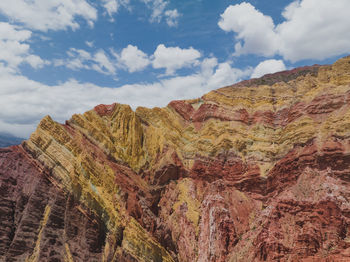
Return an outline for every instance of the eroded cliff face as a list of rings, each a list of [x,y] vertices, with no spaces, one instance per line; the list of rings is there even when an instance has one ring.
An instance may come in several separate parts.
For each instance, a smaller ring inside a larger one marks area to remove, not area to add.
[[[5,261],[186,261],[350,261],[350,57],[346,57],[329,66],[306,67],[270,75],[213,91],[197,100],[174,101],[164,108],[138,108],[134,112],[129,106],[117,104],[99,106],[81,115],[75,115],[64,124],[55,123],[49,116],[44,118],[30,138],[21,145],[0,150],[0,257]]]

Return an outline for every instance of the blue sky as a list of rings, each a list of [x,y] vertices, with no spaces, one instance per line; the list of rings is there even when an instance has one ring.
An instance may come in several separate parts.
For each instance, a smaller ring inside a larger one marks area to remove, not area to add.
[[[350,52],[350,17],[350,0],[253,0],[249,1],[209,0],[86,0],[1,0],[0,7],[0,131],[27,138],[43,116],[48,114],[61,123],[73,114],[83,112],[98,104],[118,102],[130,104],[134,109],[138,106],[166,106],[171,100],[199,97],[209,91],[245,79],[304,65],[331,63]]]

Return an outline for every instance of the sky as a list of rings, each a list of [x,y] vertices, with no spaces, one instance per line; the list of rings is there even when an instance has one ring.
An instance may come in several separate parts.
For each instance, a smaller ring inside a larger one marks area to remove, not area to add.
[[[239,81],[305,65],[320,64],[329,64],[350,53],[350,0],[253,0],[249,1],[227,0],[41,0],[0,0],[0,131],[21,137],[26,138],[34,131],[41,118],[48,114],[57,122],[63,122],[74,114],[84,112],[99,104],[123,103],[131,105],[134,110],[137,106],[156,107],[166,106],[171,100],[197,98],[214,89],[233,84]]]

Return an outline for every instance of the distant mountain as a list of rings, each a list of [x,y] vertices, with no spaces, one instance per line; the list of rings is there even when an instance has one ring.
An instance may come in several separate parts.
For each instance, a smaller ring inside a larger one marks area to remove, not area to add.
[[[21,143],[24,139],[22,138],[16,137],[12,135],[5,133],[0,133],[0,148],[3,147],[7,147],[13,145],[17,145]]]

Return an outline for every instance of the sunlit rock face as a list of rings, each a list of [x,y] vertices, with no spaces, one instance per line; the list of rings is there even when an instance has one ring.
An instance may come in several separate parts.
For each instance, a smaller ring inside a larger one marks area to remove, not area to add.
[[[20,145],[0,150],[0,261],[201,261],[350,261],[350,57],[346,57],[329,66],[312,66],[265,76],[213,91],[198,99],[172,102],[165,108],[137,108],[135,112],[125,104],[101,105],[81,115],[75,115],[64,124],[55,123],[49,116],[44,118],[29,139]]]

